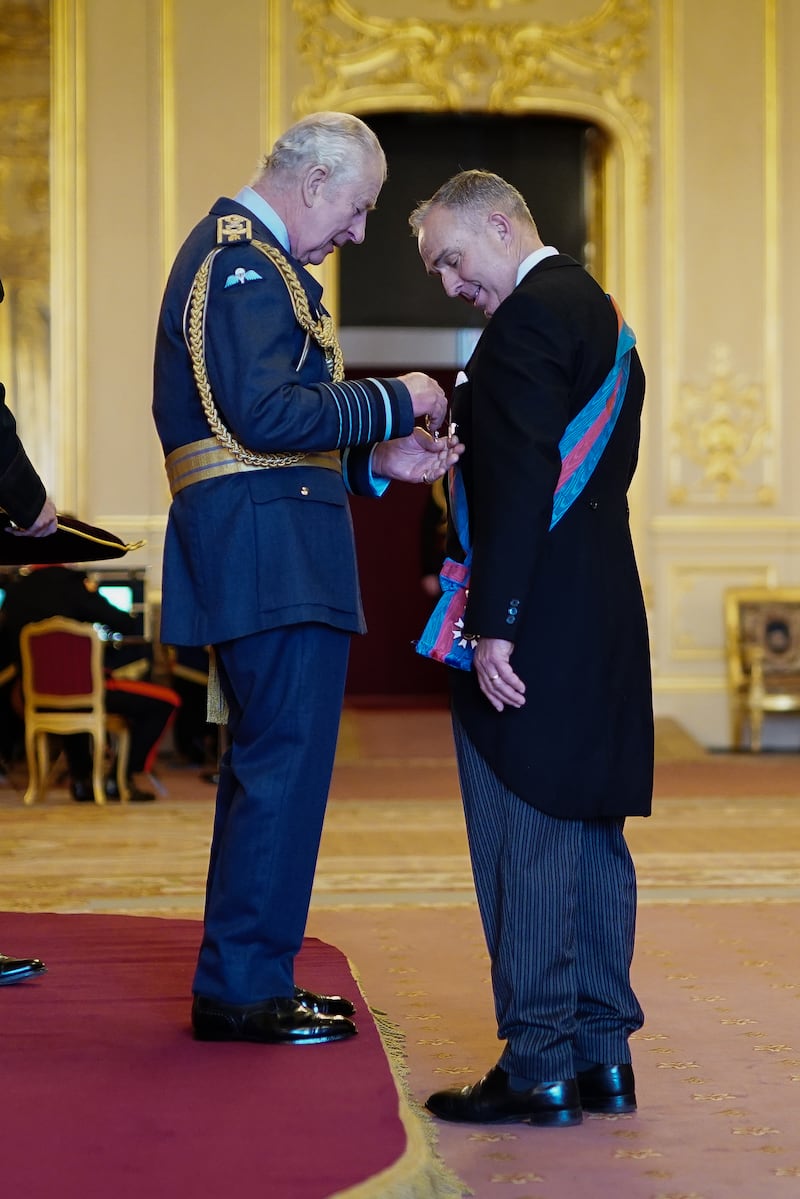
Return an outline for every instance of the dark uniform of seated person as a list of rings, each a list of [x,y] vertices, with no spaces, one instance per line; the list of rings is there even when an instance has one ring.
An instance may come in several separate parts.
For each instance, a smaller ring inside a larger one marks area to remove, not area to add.
[[[98,624],[124,636],[137,633],[135,619],[107,601],[83,572],[60,565],[32,566],[9,589],[3,609],[3,619],[19,660],[19,635],[25,625],[55,616],[62,616],[92,624]],[[154,792],[139,785],[137,776],[151,772],[160,740],[180,701],[176,693],[169,688],[150,683],[115,678],[109,673],[106,679],[106,711],[127,719],[130,728],[129,799],[133,801],[155,800]],[[76,801],[93,802],[91,741],[88,734],[75,734],[64,738],[64,749],[71,777],[71,792]],[[109,798],[118,798],[115,779],[107,778],[106,791]]]
[[[43,483],[28,456],[16,430],[15,418],[5,403],[5,387],[0,381],[0,507],[14,522],[16,532],[2,534],[9,540],[22,533],[33,539],[50,537],[56,532],[57,514],[52,498],[48,497]],[[0,953],[0,986],[13,984],[46,972],[45,964],[38,958],[16,958]],[[4,298],[4,287],[0,279],[0,304]],[[4,564],[2,543],[0,541],[0,564]],[[0,668],[6,665],[6,659],[1,658]],[[0,646],[0,654],[4,654],[5,646]]]

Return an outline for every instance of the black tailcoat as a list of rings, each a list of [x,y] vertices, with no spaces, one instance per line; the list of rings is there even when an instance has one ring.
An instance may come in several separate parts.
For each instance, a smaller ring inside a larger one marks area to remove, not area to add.
[[[626,397],[612,436],[586,489],[551,532],[552,497],[560,471],[559,441],[568,425],[601,384],[614,363],[617,335],[616,315],[605,293],[579,264],[560,254],[537,263],[492,316],[466,368],[467,381],[455,390],[453,415],[466,448],[461,463],[469,502],[473,561],[465,628],[480,635],[514,641],[512,665],[527,686],[525,707],[496,713],[479,690],[476,674],[453,671],[453,705],[473,742],[503,782],[528,803],[554,816],[587,819],[649,814],[652,794],[653,729],[648,637],[644,604],[631,540],[626,495],[637,461],[645,375],[634,349]]]

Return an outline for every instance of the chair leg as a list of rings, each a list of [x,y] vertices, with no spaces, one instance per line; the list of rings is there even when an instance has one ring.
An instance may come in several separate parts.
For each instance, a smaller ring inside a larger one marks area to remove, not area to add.
[[[37,743],[38,737],[46,738],[47,734],[42,732],[37,733],[27,725],[25,731],[25,744],[28,773],[28,784],[23,801],[25,805],[32,805],[40,796],[39,750]]]
[[[753,707],[750,710],[750,746],[751,752],[760,752],[762,747],[763,709]]]
[[[116,771],[117,786],[121,802],[128,802],[130,795],[128,784],[128,770],[130,743],[130,735],[128,729],[124,728],[117,734]]]
[[[95,804],[104,805],[106,801],[104,782],[104,739],[93,732],[92,736],[93,748],[93,761],[92,784]]]

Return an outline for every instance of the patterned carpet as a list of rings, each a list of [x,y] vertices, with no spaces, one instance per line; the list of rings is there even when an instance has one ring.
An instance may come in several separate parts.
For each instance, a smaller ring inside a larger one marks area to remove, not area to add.
[[[613,1195],[631,1199],[713,1199],[800,1194],[800,1076],[798,938],[800,927],[800,755],[706,755],[669,725],[661,735],[654,817],[629,822],[628,834],[640,879],[641,907],[635,979],[648,1019],[634,1049],[641,1106],[637,1117],[591,1118],[580,1128],[557,1131],[440,1127],[438,1140],[443,1157],[479,1198],[560,1199]],[[346,712],[308,931],[345,951],[370,1002],[388,1013],[406,1034],[412,1095],[421,1100],[437,1087],[474,1080],[497,1059],[487,962],[474,902],[446,712]],[[163,765],[160,773],[169,793],[153,805],[97,808],[72,803],[62,789],[32,810],[21,806],[22,776],[0,790],[0,910],[108,912],[200,917],[214,790],[193,771]],[[2,945],[6,952],[36,952],[36,946]]]

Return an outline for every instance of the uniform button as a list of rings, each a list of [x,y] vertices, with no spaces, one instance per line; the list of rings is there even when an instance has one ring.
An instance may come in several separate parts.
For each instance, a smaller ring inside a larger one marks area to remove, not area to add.
[[[597,499],[591,499],[588,501],[588,505],[591,510],[597,510],[599,505]]]
[[[515,617],[510,615],[506,619],[506,623],[510,625],[514,623],[515,621]]]
[[[509,614],[515,616],[518,612],[518,608],[516,607],[510,607],[508,610]]]
[[[305,496],[309,495],[309,488],[306,486],[302,486],[300,489],[300,495]]]

